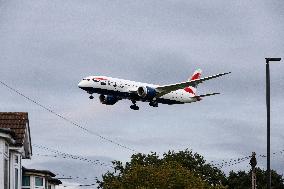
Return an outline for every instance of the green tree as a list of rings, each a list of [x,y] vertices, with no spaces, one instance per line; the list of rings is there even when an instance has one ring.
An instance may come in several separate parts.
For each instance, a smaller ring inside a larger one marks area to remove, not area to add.
[[[191,188],[201,189],[206,188],[211,189],[220,189],[226,188],[221,183],[227,181],[224,173],[218,169],[206,163],[202,156],[196,153],[193,154],[192,151],[186,150],[175,153],[174,150],[164,154],[161,159],[156,153],[147,154],[149,155],[139,153],[131,156],[131,161],[126,163],[124,167],[120,161],[113,161],[114,168],[114,172],[108,172],[102,176],[102,181],[98,180],[99,188],[106,189],[183,189],[193,189]]]
[[[240,171],[236,172],[231,171],[229,174],[226,185],[227,184],[229,187],[229,189],[247,189],[251,188],[251,172]],[[266,171],[259,169],[261,168],[256,168],[256,174],[257,188],[260,189],[267,189],[266,184],[267,184],[266,177]],[[271,174],[272,189],[284,189],[284,183],[283,185],[284,179],[283,181],[282,175],[277,174],[277,172],[273,170],[272,169]]]
[[[183,166],[197,174],[205,181],[214,186],[226,182],[226,177],[224,173],[219,169],[207,163],[206,162],[203,157],[197,153],[193,153],[193,152],[186,149],[185,151],[180,151],[176,153],[173,151],[168,151],[170,152],[164,154],[164,160],[167,161],[175,161],[179,162]]]

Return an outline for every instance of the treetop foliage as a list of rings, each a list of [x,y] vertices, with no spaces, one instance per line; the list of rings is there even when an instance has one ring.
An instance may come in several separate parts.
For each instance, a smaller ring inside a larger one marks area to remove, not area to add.
[[[170,188],[181,189],[204,188],[223,188],[222,183],[226,178],[223,172],[215,167],[213,167],[209,164],[206,164],[206,162],[202,156],[187,149],[184,151],[174,152],[173,150],[163,154],[162,159],[156,153],[144,154],[139,153],[131,156],[131,160],[124,165],[119,161],[113,161],[114,168],[115,172],[107,172],[103,177],[103,181],[98,181],[99,188],[108,189],[135,189],[163,189]]]
[[[207,163],[201,155],[194,153],[190,150],[186,149],[186,150],[177,152],[171,151],[164,153],[161,157],[154,152],[147,154],[138,153],[131,156],[131,160],[124,165],[121,161],[113,161],[114,172],[108,171],[106,174],[102,175],[102,181],[97,180],[100,189],[247,189],[251,188],[251,172],[240,171],[236,172],[231,171],[228,177],[219,169]],[[266,189],[266,172],[256,167],[257,187],[259,189]],[[272,184],[272,189],[284,189],[282,174],[281,176],[274,171],[271,172]]]

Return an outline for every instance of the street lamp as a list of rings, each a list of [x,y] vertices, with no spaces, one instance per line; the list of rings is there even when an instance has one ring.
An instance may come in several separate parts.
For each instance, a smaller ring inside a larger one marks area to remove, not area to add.
[[[266,60],[266,96],[267,114],[267,189],[271,189],[271,179],[270,162],[270,78],[269,63],[272,61],[279,61],[282,59],[280,58],[265,58]]]

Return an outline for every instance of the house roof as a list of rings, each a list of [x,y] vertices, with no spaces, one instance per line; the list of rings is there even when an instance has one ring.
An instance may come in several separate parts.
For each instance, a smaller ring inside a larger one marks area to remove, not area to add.
[[[14,138],[16,142],[17,147],[18,146],[23,146],[26,134],[26,132],[29,132],[29,126],[28,113],[26,112],[0,112],[0,128],[4,129],[8,129],[14,133],[13,139]]]
[[[24,167],[22,167],[22,170],[24,174],[29,174],[27,173],[32,174],[36,174],[34,175],[39,174],[43,174],[47,176],[53,177],[57,176],[55,174],[50,171],[46,170],[40,170],[32,169],[28,169]]]
[[[23,175],[36,176],[43,176],[47,179],[49,183],[56,185],[59,185],[63,183],[58,179],[56,178],[52,178],[56,176],[55,174],[48,170],[44,170],[30,169],[23,167],[22,166]]]

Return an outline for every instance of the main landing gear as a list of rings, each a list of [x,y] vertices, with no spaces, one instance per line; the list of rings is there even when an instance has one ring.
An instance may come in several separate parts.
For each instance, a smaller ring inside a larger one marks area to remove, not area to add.
[[[132,100],[133,105],[132,105],[129,107],[133,110],[139,110],[139,108],[136,104],[136,101]]]
[[[153,107],[158,107],[158,102],[156,101],[152,101],[148,104]]]
[[[92,95],[88,98],[90,99],[94,99],[94,97]]]

